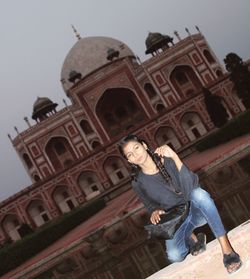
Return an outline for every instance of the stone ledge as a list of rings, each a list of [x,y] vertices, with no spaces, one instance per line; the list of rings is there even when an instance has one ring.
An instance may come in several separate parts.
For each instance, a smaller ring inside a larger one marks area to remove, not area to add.
[[[223,279],[230,278],[222,262],[222,256],[220,246],[217,240],[213,240],[212,242],[208,243],[207,250],[203,253],[195,257],[190,255],[181,263],[176,263],[172,264],[152,275],[146,278],[149,279],[210,279]],[[230,231],[228,235],[231,242],[236,251],[240,254],[243,264],[242,268],[234,274],[230,275],[231,278],[238,279],[250,279],[250,220],[249,220],[231,231]]]

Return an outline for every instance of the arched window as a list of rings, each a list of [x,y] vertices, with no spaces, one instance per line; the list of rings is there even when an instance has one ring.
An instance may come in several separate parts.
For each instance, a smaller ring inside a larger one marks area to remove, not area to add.
[[[146,83],[144,87],[144,89],[147,93],[149,98],[150,99],[154,98],[157,94],[154,88],[150,83]]]
[[[21,225],[20,221],[19,221],[17,216],[13,215],[7,215],[4,219],[2,223],[2,226],[7,235],[14,241],[21,239],[21,235],[19,229],[20,231]]]
[[[186,94],[189,90],[193,90],[194,93],[199,92],[202,88],[202,84],[198,77],[196,73],[191,66],[183,65],[179,65],[174,68],[170,75],[170,80],[175,90],[179,95],[181,97],[187,97],[187,94]]]
[[[81,188],[85,195],[87,200],[91,199],[98,195],[103,191],[103,187],[99,179],[95,173],[90,171],[86,171],[81,173],[78,179],[78,182]]]
[[[159,147],[160,146],[166,144],[170,146],[172,149],[177,150],[181,147],[181,144],[173,129],[169,127],[162,127],[158,129],[155,135],[155,139]]]
[[[204,50],[203,53],[209,63],[212,64],[216,62],[212,55],[211,54],[208,50]]]
[[[62,213],[68,212],[75,208],[77,205],[76,199],[70,193],[66,186],[59,186],[61,187],[57,187],[53,194],[53,198],[58,206]]]
[[[32,168],[33,165],[31,160],[28,154],[24,153],[23,155],[23,159],[25,162],[28,168],[28,169]]]
[[[108,158],[104,165],[104,169],[107,174],[114,185],[118,184],[120,181],[128,177],[129,175],[128,171],[125,166],[121,159],[116,157],[111,157],[113,158]]]
[[[197,113],[193,112],[189,112],[185,114],[184,115],[181,120],[181,124],[187,135],[190,140],[193,141],[197,139],[207,133],[207,130],[204,125],[200,117]]]
[[[80,123],[80,125],[84,133],[87,135],[94,132],[92,128],[87,120],[82,120]]]
[[[63,137],[54,137],[50,139],[45,148],[46,153],[48,157],[52,164],[55,171],[60,171],[64,169],[66,167],[70,167],[71,163],[76,161],[77,159],[76,155],[72,147],[67,139]]]
[[[49,213],[47,209],[46,210],[42,200],[35,200],[31,202],[27,209],[28,214],[37,227],[38,227],[49,221],[51,218]]]

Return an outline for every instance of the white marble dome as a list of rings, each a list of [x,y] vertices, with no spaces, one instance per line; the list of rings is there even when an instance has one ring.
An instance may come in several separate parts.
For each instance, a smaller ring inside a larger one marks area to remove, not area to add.
[[[130,56],[135,56],[129,47],[122,42],[118,40],[112,38],[106,37],[87,37],[79,39],[77,42],[71,49],[65,59],[62,68],[61,75],[61,79],[62,85],[65,91],[72,87],[72,83],[68,80],[72,71],[80,73],[82,78],[101,67],[111,62],[107,59],[108,49],[114,49],[115,51],[119,51],[119,58]]]

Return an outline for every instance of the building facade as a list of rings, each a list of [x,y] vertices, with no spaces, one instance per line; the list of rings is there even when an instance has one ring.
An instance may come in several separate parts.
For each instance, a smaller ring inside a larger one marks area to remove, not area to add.
[[[202,88],[206,87],[214,94],[220,96],[230,118],[246,110],[233,90],[233,86],[222,66],[201,32],[197,29],[197,34],[190,34],[182,40],[176,31],[176,41],[171,37],[157,33],[149,33],[146,42],[146,54],[152,56],[142,63],[125,43],[112,38],[102,37],[80,38],[68,53],[62,66],[61,77],[62,86],[69,101],[64,101],[65,107],[57,112],[57,104],[45,97],[38,98],[34,104],[32,118],[37,122],[32,126],[27,118],[28,129],[20,133],[16,127],[17,137],[10,139],[32,181],[33,184],[0,203],[0,244],[9,239],[14,241],[23,237],[22,226],[26,224],[34,229],[92,199],[105,196],[107,200],[113,199],[130,188],[129,167],[118,152],[117,143],[127,133],[135,133],[142,137],[153,147],[166,143],[175,149],[183,158],[194,151],[195,144],[215,129],[205,107]]]

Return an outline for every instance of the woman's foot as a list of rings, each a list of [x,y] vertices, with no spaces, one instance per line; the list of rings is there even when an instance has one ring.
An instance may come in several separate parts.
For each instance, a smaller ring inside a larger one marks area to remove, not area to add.
[[[191,255],[196,256],[201,253],[205,251],[206,249],[206,235],[203,233],[198,233],[197,237],[197,241],[195,242],[192,238],[190,241],[190,251]]]
[[[229,253],[231,254],[224,254],[223,257],[223,261],[224,265],[226,268],[228,273],[231,274],[235,272],[241,268],[242,264],[242,262],[238,254],[234,252]]]

